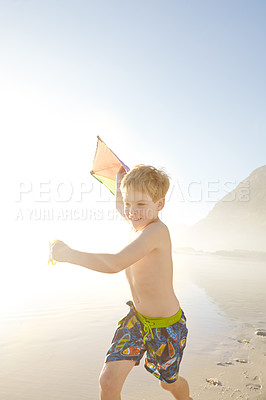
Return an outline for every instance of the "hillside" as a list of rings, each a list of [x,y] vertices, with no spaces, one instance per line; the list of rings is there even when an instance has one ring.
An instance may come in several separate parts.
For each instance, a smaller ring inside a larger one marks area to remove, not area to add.
[[[255,170],[234,189],[220,200],[209,213],[206,218],[201,220],[186,231],[179,241],[178,247],[185,246],[190,246],[196,249],[209,251],[241,249],[252,251],[266,251],[266,165]]]

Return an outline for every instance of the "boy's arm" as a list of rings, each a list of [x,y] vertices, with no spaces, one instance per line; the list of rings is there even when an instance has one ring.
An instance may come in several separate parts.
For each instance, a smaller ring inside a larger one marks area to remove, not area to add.
[[[122,167],[121,167],[117,174],[116,179],[116,189],[115,193],[116,201],[116,209],[127,222],[128,222],[125,216],[124,211],[124,205],[122,195],[120,188],[120,185],[123,177],[126,172],[124,168]]]
[[[149,224],[136,239],[116,254],[94,253],[87,253],[74,250],[70,248],[61,241],[56,241],[53,245],[51,251],[53,259],[57,261],[66,262],[79,265],[98,272],[107,273],[116,273],[122,271],[142,258],[160,245],[163,233],[161,227],[156,224]]]

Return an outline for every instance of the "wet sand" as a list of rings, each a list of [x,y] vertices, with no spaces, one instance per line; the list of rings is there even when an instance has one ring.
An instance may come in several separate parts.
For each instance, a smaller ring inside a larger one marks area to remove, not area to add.
[[[223,330],[222,335],[216,335],[215,340],[210,342],[210,346],[205,355],[203,353],[194,358],[194,368],[188,370],[187,376],[190,383],[191,391],[194,400],[222,399],[226,400],[237,399],[266,399],[266,336],[260,336],[266,334],[266,297],[264,288],[266,279],[266,263],[254,262],[245,259],[239,260],[214,256],[205,256],[188,269],[188,275],[190,279],[205,290],[209,297],[219,308],[220,312],[227,320],[227,329]],[[188,349],[187,362],[194,357]],[[182,256],[185,263],[186,256]],[[181,254],[178,260],[182,259]],[[260,331],[261,335],[256,335]]]
[[[27,298],[19,308],[1,314],[0,351],[1,355],[0,378],[0,398],[7,400],[45,400],[77,400],[82,399],[93,400],[98,398],[98,377],[118,320],[128,312],[125,302],[131,298],[123,273],[111,277],[100,273],[100,282],[98,274],[89,271],[79,272],[80,276],[64,287],[59,266],[57,270],[49,269],[50,276],[42,292],[35,286],[35,292]],[[193,400],[224,399],[266,399],[266,337],[254,334],[257,329],[266,329],[266,299],[265,292],[266,264],[241,260],[237,261],[222,257],[174,254],[175,274],[175,289],[187,318],[189,333],[188,341],[181,366],[180,374],[186,377],[190,384]],[[160,388],[156,379],[143,368],[143,359],[139,367],[134,368],[127,380],[123,390],[123,399],[130,400],[171,399],[171,395]],[[62,280],[56,285],[56,277]],[[49,280],[53,281],[53,286],[48,284]]]
[[[266,393],[265,389],[266,367],[266,339],[255,334],[256,328],[251,324],[243,324],[231,331],[231,336],[226,336],[221,342],[217,343],[217,350],[205,357],[201,357],[201,362],[197,362],[194,370],[189,372],[188,375],[190,381],[191,391],[194,400],[199,399],[265,399]],[[265,326],[265,322],[261,325]]]

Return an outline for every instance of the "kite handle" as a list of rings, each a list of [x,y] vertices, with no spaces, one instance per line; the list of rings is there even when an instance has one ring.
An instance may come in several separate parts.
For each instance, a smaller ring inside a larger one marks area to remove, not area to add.
[[[56,263],[56,259],[55,261],[51,256],[51,253],[49,254],[48,265],[51,263],[53,265],[57,264]],[[58,240],[54,240],[53,242],[49,242],[49,248],[51,251],[51,245]]]

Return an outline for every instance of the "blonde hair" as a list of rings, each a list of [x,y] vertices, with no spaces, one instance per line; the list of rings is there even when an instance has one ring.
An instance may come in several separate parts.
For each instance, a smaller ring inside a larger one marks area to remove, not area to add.
[[[139,164],[129,171],[123,178],[121,182],[121,192],[127,191],[126,192],[130,189],[138,190],[147,194],[151,197],[154,203],[160,199],[165,197],[170,185],[169,177],[163,170],[157,169],[151,166],[146,166],[142,164]]]

